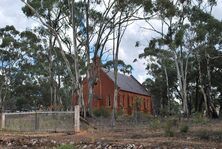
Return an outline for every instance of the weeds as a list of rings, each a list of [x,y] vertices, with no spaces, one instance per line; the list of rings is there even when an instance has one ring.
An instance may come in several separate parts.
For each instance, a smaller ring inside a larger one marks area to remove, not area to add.
[[[159,128],[160,128],[161,125],[159,124],[161,124],[160,119],[156,118],[155,118],[151,120],[149,124],[150,128],[155,130]]]
[[[110,116],[110,111],[106,109],[103,107],[96,109],[93,111],[94,116],[98,117],[102,117],[106,118]]]
[[[207,119],[203,117],[201,113],[194,113],[193,116],[193,123],[198,124],[206,124],[207,123]]]
[[[182,124],[180,127],[180,132],[183,133],[187,133],[189,129],[189,126],[186,124]]]
[[[167,120],[164,127],[164,132],[165,136],[169,137],[173,137],[175,133],[174,127],[177,126],[177,121],[174,119],[170,119],[172,120]]]
[[[172,129],[165,129],[164,133],[166,137],[173,137],[175,133]]]
[[[58,149],[76,149],[75,146],[74,146],[70,144],[63,144],[65,145],[61,145],[56,148]]]
[[[209,140],[210,139],[210,135],[208,131],[204,130],[205,131],[200,131],[198,135],[200,139]]]
[[[222,131],[211,131],[204,130],[200,131],[197,135],[200,139],[207,140],[216,141],[217,142],[221,142],[222,140]]]

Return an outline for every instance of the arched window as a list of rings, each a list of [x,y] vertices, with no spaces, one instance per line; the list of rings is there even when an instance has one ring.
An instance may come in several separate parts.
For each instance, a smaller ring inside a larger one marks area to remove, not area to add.
[[[124,97],[124,93],[122,96],[122,107],[126,106],[124,104],[124,99],[125,101]]]
[[[111,105],[111,98],[110,94],[107,98],[107,106],[110,107]]]
[[[128,94],[127,101],[128,107],[130,107],[130,96]]]
[[[144,109],[148,108],[147,107],[146,102],[146,98],[142,98],[144,105]]]

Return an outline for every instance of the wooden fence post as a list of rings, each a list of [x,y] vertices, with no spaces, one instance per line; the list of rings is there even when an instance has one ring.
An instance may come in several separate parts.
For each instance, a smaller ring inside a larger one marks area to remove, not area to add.
[[[4,129],[5,127],[5,113],[2,113],[1,116],[1,129]]]
[[[74,131],[76,132],[80,132],[80,106],[78,105],[75,106],[75,109],[74,113],[75,111],[74,125]]]

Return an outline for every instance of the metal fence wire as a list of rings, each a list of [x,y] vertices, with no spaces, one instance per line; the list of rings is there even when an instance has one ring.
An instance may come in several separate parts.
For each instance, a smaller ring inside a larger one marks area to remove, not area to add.
[[[73,111],[51,111],[49,112],[29,112],[9,113],[5,113],[4,115],[5,117],[4,126],[5,124],[4,129],[18,131],[53,131],[57,132],[62,131],[74,131],[75,121],[75,112]]]

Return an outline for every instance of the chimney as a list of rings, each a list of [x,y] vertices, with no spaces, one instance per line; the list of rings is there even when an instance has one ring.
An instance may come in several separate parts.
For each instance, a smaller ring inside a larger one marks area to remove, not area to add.
[[[96,67],[100,67],[100,58],[101,57],[97,56],[93,59],[96,59],[94,60],[94,64]]]
[[[97,79],[99,78],[100,70],[100,61],[101,63],[100,58],[101,57],[97,56],[93,59],[93,64],[94,68],[93,66],[94,73]]]

